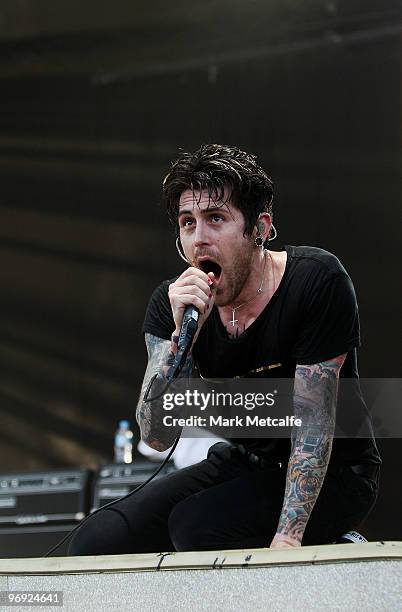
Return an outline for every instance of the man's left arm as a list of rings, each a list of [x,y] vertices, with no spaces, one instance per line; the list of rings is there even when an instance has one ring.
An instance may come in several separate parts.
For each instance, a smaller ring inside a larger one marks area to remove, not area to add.
[[[276,533],[271,543],[270,548],[284,548],[300,546],[310,516],[321,489],[330,459],[334,433],[339,373],[346,357],[346,353],[333,359],[312,365],[296,365],[294,395],[294,412],[296,417],[301,419],[302,425],[291,430],[292,446],[288,466],[284,501]]]

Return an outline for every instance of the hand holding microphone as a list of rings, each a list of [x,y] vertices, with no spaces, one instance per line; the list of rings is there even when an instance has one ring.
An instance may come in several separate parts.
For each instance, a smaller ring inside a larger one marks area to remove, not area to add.
[[[166,375],[169,380],[173,379],[181,369],[192,345],[195,341],[202,326],[211,312],[214,301],[212,288],[214,277],[212,272],[206,273],[196,268],[190,267],[169,287],[169,298],[176,327],[174,335],[178,336],[177,351],[174,362]]]
[[[187,306],[194,306],[199,312],[198,330],[200,330],[210,313],[214,302],[213,286],[214,276],[212,272],[206,273],[199,269],[194,267],[188,267],[176,281],[169,286],[169,298],[175,323],[175,330],[174,335],[179,335],[184,315],[184,311]]]

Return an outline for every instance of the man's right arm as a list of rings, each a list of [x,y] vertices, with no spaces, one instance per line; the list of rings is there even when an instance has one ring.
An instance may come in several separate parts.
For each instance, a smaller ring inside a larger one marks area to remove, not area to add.
[[[163,424],[164,411],[162,406],[163,396],[150,402],[144,402],[144,397],[151,382],[153,381],[147,398],[158,396],[167,384],[166,374],[174,358],[177,346],[174,341],[165,340],[146,332],[145,338],[148,354],[148,362],[136,411],[136,417],[141,433],[141,439],[154,450],[163,451],[170,447],[181,431],[179,427],[168,427]],[[193,373],[193,361],[190,353],[179,375],[181,377],[191,377]]]
[[[188,267],[175,282],[170,284],[168,294],[175,326],[175,330],[171,341],[146,333],[145,337],[148,353],[148,363],[136,412],[136,416],[141,432],[141,438],[148,446],[158,451],[163,451],[170,447],[181,432],[181,427],[165,426],[163,422],[164,412],[162,404],[163,397],[159,397],[167,385],[166,375],[173,361],[177,351],[177,342],[185,308],[189,305],[195,306],[200,314],[198,325],[198,329],[193,341],[195,343],[199,332],[211,312],[214,301],[213,290],[214,274],[211,272],[207,274],[201,270],[193,267]],[[187,358],[178,376],[184,378],[194,376],[194,368],[190,350]],[[145,394],[149,398],[159,398],[149,402],[144,402]]]

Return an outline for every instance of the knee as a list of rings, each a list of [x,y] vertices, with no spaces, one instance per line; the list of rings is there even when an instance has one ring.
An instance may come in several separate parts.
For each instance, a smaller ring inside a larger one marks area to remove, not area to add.
[[[128,551],[129,541],[129,532],[127,523],[119,513],[109,509],[105,509],[97,514],[88,518],[87,522],[80,526],[73,536],[69,546],[68,553],[71,556],[83,556],[117,554],[123,554]]]
[[[176,551],[187,551],[202,550],[208,548],[206,545],[206,536],[204,524],[202,518],[195,509],[194,505],[188,500],[184,500],[176,505],[169,517],[168,521],[169,535]]]

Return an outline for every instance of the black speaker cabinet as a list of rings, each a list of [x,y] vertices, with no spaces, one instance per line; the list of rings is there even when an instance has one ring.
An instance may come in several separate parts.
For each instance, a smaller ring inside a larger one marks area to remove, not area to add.
[[[49,550],[66,536],[78,523],[64,523],[66,524],[27,525],[15,527],[8,526],[0,528],[0,558],[15,558],[42,557]],[[69,541],[67,541],[50,556],[66,556]]]
[[[29,473],[7,474],[0,474],[0,528],[7,526],[20,526],[38,524],[46,524],[52,522],[65,523],[79,521],[88,514],[90,497],[90,484],[91,472],[80,470],[53,470],[55,471]]]
[[[108,503],[126,495],[138,486],[146,481],[160,466],[160,464],[144,459],[135,459],[132,464],[115,464],[105,465],[100,468],[94,482],[94,489],[92,507],[92,511]],[[173,464],[169,462],[155,478],[161,478],[177,470]]]

